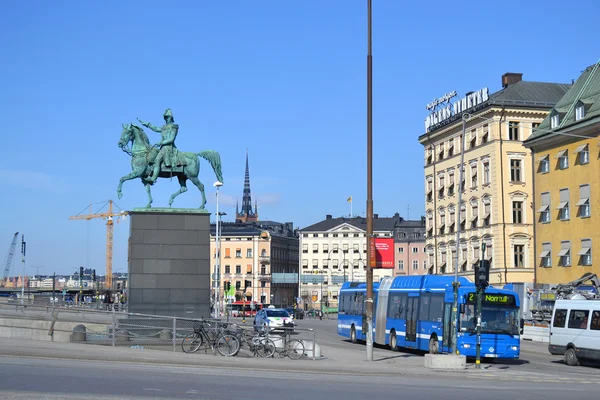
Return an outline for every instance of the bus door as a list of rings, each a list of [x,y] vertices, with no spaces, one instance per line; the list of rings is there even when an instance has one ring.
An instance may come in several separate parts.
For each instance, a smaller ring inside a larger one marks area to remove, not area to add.
[[[419,293],[409,293],[407,304],[406,321],[406,347],[417,348],[417,322],[419,299]]]
[[[452,303],[444,303],[443,330],[443,341],[442,345],[445,351],[451,351],[452,345],[452,331],[453,319],[457,315],[452,312]]]

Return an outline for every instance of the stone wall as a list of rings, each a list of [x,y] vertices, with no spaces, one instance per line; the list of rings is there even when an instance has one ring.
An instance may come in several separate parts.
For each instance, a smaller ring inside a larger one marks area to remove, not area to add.
[[[175,211],[138,211],[129,212],[131,217],[129,247],[129,276],[128,299],[130,313],[137,313],[195,318],[210,317],[210,234],[209,213],[194,211],[179,212]]]

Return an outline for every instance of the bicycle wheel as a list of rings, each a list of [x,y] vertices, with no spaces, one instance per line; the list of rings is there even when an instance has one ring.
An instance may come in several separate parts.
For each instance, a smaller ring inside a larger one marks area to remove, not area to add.
[[[239,352],[240,346],[240,342],[238,338],[234,335],[228,334],[224,334],[219,337],[216,343],[217,351],[223,356],[229,357],[230,356],[235,356]]]
[[[184,337],[181,344],[182,350],[186,353],[192,353],[197,351],[201,347],[203,343],[203,339],[201,335],[195,333],[191,333]]]
[[[261,339],[259,344],[257,346],[256,351],[259,356],[269,358],[273,356],[275,352],[275,346],[274,342],[270,339]]]
[[[292,339],[287,342],[285,350],[286,353],[289,358],[295,360],[299,359],[303,356],[305,351],[305,347],[302,341],[296,339]]]

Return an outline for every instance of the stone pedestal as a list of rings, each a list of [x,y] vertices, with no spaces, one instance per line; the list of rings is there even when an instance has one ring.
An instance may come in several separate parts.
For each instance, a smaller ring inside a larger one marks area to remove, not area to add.
[[[193,318],[210,317],[210,231],[209,212],[202,210],[178,209],[135,209],[130,212],[129,265],[128,301],[130,313],[137,313],[174,316]]]

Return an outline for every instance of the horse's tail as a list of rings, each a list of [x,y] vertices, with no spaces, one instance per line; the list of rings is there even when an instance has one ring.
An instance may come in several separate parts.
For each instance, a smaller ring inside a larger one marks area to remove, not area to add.
[[[201,157],[207,160],[211,165],[215,173],[216,177],[219,182],[223,183],[223,178],[221,168],[221,161],[219,153],[215,151],[211,150],[206,150],[196,154]]]

